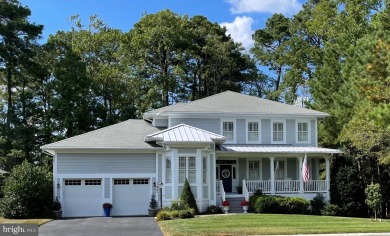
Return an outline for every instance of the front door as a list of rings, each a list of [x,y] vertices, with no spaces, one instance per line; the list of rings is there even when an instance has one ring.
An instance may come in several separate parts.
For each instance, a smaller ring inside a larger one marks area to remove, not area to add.
[[[232,192],[232,165],[220,165],[220,180],[224,181],[223,182],[223,185],[225,192]]]

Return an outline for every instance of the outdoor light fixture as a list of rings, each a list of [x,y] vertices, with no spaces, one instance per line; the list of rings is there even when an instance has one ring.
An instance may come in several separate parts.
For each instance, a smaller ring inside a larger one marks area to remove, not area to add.
[[[57,185],[57,189],[60,189],[60,183],[58,181]]]
[[[156,182],[153,182],[153,187],[156,188]]]

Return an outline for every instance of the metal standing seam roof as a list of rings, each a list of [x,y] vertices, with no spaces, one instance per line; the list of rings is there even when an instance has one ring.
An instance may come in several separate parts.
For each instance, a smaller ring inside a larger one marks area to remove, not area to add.
[[[170,142],[185,142],[206,143],[211,143],[216,142],[214,143],[220,144],[227,140],[227,138],[223,136],[204,130],[184,124],[180,124],[169,128],[146,136],[145,141],[161,141],[165,143]]]
[[[255,153],[301,153],[324,154],[338,154],[343,153],[339,150],[335,149],[324,148],[314,147],[309,147],[277,146],[269,146],[249,145],[221,145],[220,147],[220,151],[231,152]]]
[[[255,115],[285,115],[321,117],[327,117],[329,114],[310,109],[300,107],[269,100],[257,97],[230,91],[226,91],[224,92],[207,97],[187,103],[180,103],[150,111],[145,113],[144,117],[150,118],[157,115],[182,114],[207,114],[211,113],[228,114]]]

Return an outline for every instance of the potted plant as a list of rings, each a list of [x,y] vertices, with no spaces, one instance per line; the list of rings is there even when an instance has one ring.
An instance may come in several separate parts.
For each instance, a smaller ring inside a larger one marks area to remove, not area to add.
[[[103,203],[104,215],[105,217],[109,217],[110,215],[111,208],[114,206],[110,203]]]
[[[152,194],[150,199],[148,213],[149,211],[149,216],[150,216],[154,217],[157,213],[158,209],[157,210],[158,204],[158,203],[154,194]]]
[[[60,219],[62,216],[62,212],[61,208],[62,208],[61,204],[57,197],[56,198],[54,202],[53,201],[53,206],[52,206],[55,220],[56,219]]]
[[[227,214],[230,206],[230,202],[225,200],[226,201],[222,201],[222,204],[223,210],[225,213],[226,214]]]
[[[240,207],[241,205],[243,207],[243,211],[245,211],[242,213],[247,213],[247,212],[249,205],[249,201],[243,200],[245,201],[241,201],[240,203]]]

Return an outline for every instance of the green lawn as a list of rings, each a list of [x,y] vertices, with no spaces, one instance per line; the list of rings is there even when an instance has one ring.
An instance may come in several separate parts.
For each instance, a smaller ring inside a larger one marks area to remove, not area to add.
[[[52,220],[53,219],[7,219],[0,217],[0,223],[5,224],[3,223],[8,223],[25,224],[36,224],[41,225]]]
[[[188,235],[247,235],[282,234],[308,234],[331,233],[352,233],[375,232],[390,232],[390,221],[377,222],[366,218],[357,218],[335,217],[321,216],[299,215],[254,214],[239,214],[235,215],[219,215],[203,216],[190,219],[184,219],[165,221],[159,222],[160,228],[165,236]]]

